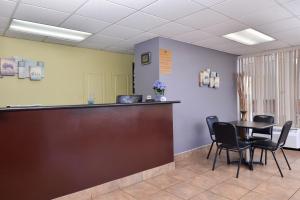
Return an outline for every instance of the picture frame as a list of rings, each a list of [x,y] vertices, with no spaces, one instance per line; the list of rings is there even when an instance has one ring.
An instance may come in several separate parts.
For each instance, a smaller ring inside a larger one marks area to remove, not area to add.
[[[141,56],[141,63],[142,65],[146,65],[151,64],[151,52],[144,52],[146,53],[142,53]]]

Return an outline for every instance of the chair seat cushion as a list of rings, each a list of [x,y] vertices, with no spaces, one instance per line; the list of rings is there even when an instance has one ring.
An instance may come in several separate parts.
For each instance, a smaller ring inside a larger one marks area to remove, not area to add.
[[[257,136],[252,136],[248,138],[248,140],[253,141],[267,140],[272,140],[269,138]]]
[[[270,150],[275,150],[277,146],[277,144],[270,140],[257,140],[259,141],[255,141],[253,144],[254,147],[265,149]]]
[[[240,150],[241,149],[245,149],[250,147],[251,145],[251,143],[247,141],[238,141],[239,145]],[[224,144],[220,144],[221,147],[227,149],[233,150],[237,150],[238,148],[235,146],[231,146]]]

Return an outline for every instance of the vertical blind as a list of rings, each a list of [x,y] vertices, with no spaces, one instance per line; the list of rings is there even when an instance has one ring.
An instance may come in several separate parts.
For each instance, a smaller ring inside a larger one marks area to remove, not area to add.
[[[299,63],[300,49],[284,49],[274,52],[264,53],[259,55],[245,56],[238,57],[237,67],[239,74],[243,74],[245,78],[244,79],[249,85],[246,90],[248,118],[251,118],[255,115],[262,114],[273,115],[277,124],[283,125],[285,121],[292,120],[295,127],[300,127],[300,67]]]

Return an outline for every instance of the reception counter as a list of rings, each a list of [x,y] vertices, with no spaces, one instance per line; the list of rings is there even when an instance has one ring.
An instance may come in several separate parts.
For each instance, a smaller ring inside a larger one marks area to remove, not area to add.
[[[127,104],[76,105],[72,106],[21,107],[15,108],[0,108],[0,130],[1,134],[0,145],[0,189],[1,199],[12,200],[48,200],[98,185],[172,162],[173,162],[173,133],[172,104],[179,101],[172,101],[168,102],[162,102]]]

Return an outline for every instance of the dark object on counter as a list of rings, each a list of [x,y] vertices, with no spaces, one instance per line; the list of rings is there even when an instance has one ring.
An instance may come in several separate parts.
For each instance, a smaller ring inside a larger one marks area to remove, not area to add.
[[[116,101],[116,103],[124,104],[137,103],[141,103],[143,98],[143,96],[141,95],[118,95]]]
[[[149,102],[155,102],[155,99],[147,99],[144,101]]]

